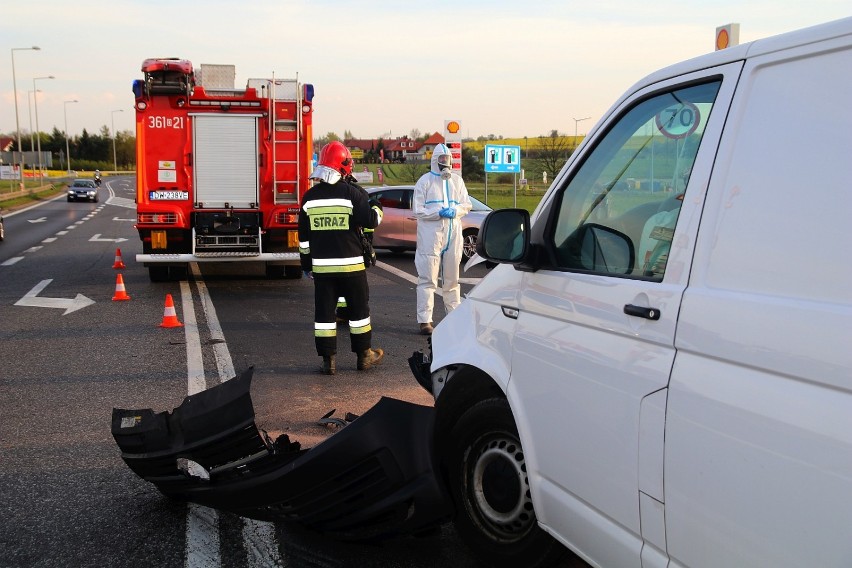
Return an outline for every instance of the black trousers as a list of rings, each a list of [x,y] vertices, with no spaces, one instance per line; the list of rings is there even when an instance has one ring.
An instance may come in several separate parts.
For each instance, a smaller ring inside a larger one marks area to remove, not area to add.
[[[346,299],[351,345],[351,350],[357,354],[371,348],[371,326],[368,299],[368,288],[366,271],[359,272],[343,276],[321,275],[314,274],[315,300],[315,341],[317,352],[321,356],[337,354],[337,334],[336,313],[338,298],[342,297]]]

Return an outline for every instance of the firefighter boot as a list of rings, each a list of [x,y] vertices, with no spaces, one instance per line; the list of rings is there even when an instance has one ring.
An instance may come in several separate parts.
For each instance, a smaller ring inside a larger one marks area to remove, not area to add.
[[[384,354],[383,350],[379,348],[374,349],[370,348],[358,354],[357,363],[357,370],[367,370],[380,363],[383,358]]]
[[[322,370],[323,374],[328,375],[336,375],[336,366],[335,355],[327,355],[323,357],[323,361]]]

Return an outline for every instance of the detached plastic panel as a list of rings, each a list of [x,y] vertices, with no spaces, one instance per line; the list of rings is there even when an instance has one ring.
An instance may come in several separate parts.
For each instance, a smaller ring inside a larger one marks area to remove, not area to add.
[[[448,519],[452,513],[451,501],[436,471],[432,440],[433,408],[384,397],[375,406],[313,449],[304,449],[284,435],[273,441],[256,426],[250,391],[253,367],[240,376],[187,398],[170,413],[145,410],[112,409],[112,433],[126,464],[139,476],[155,485],[165,495],[260,520],[298,522],[341,539],[354,540],[374,539],[424,531]]]

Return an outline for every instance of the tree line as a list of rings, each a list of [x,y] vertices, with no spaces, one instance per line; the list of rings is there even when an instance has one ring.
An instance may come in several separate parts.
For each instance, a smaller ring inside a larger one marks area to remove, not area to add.
[[[113,139],[109,129],[105,124],[98,133],[93,134],[84,129],[80,135],[68,137],[68,145],[71,156],[71,168],[77,170],[90,170],[99,169],[107,171],[113,169]],[[522,148],[529,173],[538,177],[545,171],[552,180],[574,149],[567,139],[553,131],[547,136],[538,137],[535,146],[527,151]],[[42,153],[50,153],[51,159],[49,166],[55,169],[67,169],[66,142],[63,132],[54,127],[51,133],[39,132]],[[115,161],[119,170],[134,170],[136,165],[136,139],[131,131],[117,131],[115,138]],[[479,153],[463,146],[462,158],[465,181],[483,181],[484,175]],[[39,138],[32,134],[22,133],[22,143],[25,154],[36,161],[34,152],[38,147]],[[352,138],[352,133],[347,130],[342,138],[331,132],[312,141],[316,151],[329,141]],[[377,163],[383,140],[381,136],[372,160],[365,156],[364,163]],[[429,136],[414,128],[409,136],[415,140],[425,140]],[[423,169],[421,164],[409,164],[406,168],[412,170],[409,177],[414,177]],[[476,142],[489,141],[501,142],[502,136],[477,137]],[[27,168],[38,165],[28,161]],[[14,133],[7,135],[16,138]]]
[[[109,128],[105,125],[96,133],[89,133],[85,128],[80,135],[68,137],[67,146],[70,156],[70,169],[79,170],[112,170],[115,162],[119,170],[134,170],[136,161],[136,138],[130,131],[117,131],[115,138],[115,157],[113,153],[113,138]],[[51,169],[68,170],[68,158],[66,154],[66,139],[63,132],[55,126],[51,133],[22,133],[21,138],[27,168],[37,167],[37,154],[39,143],[43,155],[49,153],[51,159],[41,164]],[[6,135],[15,139],[15,146],[17,146],[17,138],[15,132]]]

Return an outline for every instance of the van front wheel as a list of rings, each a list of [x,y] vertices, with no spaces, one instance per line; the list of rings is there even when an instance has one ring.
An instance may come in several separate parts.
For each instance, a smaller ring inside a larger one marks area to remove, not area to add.
[[[508,402],[500,397],[481,401],[466,411],[455,425],[449,438],[449,452],[445,455],[450,487],[457,511],[454,523],[460,535],[467,545],[475,551],[478,557],[497,567],[537,566],[552,566],[567,550],[538,526],[531,498],[523,450]]]

